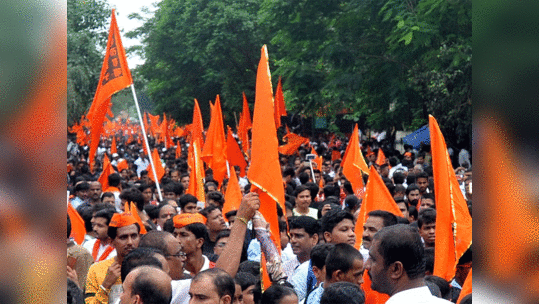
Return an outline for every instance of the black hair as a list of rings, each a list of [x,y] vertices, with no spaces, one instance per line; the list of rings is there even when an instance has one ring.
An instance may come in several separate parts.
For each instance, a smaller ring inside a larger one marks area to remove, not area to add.
[[[238,272],[246,272],[251,274],[256,277],[260,277],[260,262],[245,260],[246,261],[241,262],[238,268]]]
[[[301,185],[307,184],[306,183],[309,181],[310,177],[309,179],[309,174],[307,172],[303,172],[298,175],[298,179],[300,180]]]
[[[163,266],[162,264],[155,256],[156,253],[160,254],[164,256],[163,252],[159,250],[152,248],[135,248],[126,255],[122,262],[121,269],[121,279],[123,283],[126,277],[130,271],[139,266],[153,266],[157,267],[162,270]]]
[[[224,196],[221,192],[217,191],[211,191],[206,194],[206,199],[209,200],[211,200],[210,199],[214,201],[219,205],[220,209],[222,209],[225,201]]]
[[[357,196],[353,195],[347,195],[344,201],[345,209],[349,212],[351,212],[357,210],[360,206],[360,200]]]
[[[171,233],[173,233],[175,229],[174,225],[173,220],[172,218],[168,218],[163,225],[162,230]]]
[[[424,246],[417,230],[409,225],[399,224],[382,228],[373,236],[373,241],[379,241],[378,252],[382,257],[384,261],[385,267],[397,261],[401,262],[405,271],[410,279],[415,279],[424,277],[425,271],[424,250]]]
[[[181,196],[179,200],[179,204],[181,209],[184,209],[186,205],[190,203],[194,203],[197,204],[198,200],[196,197],[190,194],[185,194]]]
[[[279,232],[288,232],[288,228],[287,223],[286,221],[279,221]],[[293,216],[292,218],[294,218]]]
[[[108,178],[107,176],[109,186],[116,187],[119,185],[120,185],[121,177],[118,173],[113,173],[109,175],[108,174]]]
[[[292,218],[289,222],[289,228],[290,230],[295,229],[299,229],[303,228],[307,234],[311,237],[319,232],[320,228],[320,226],[317,220],[312,217],[308,216],[299,216]]]
[[[337,202],[334,202],[333,197],[328,197],[325,201],[319,204],[317,214],[317,216],[320,220],[322,217],[322,210],[324,207],[324,206],[329,204],[330,206],[330,210],[326,211],[328,212],[334,210],[342,210],[342,208],[339,204],[338,206],[338,200],[334,200]],[[346,210],[347,212],[349,211],[347,210]]]
[[[365,294],[358,285],[348,282],[337,282],[325,288],[323,293],[320,299],[320,304],[339,304],[343,303],[352,304],[361,304],[365,303]]]
[[[138,186],[138,191],[139,189],[142,193],[143,192],[147,189],[149,188],[153,190],[154,190],[155,186],[152,184],[143,183]]]
[[[84,304],[84,298],[83,291],[79,288],[75,282],[68,278],[67,279],[67,304]]]
[[[151,204],[147,204],[144,206],[144,210],[150,218],[152,220],[159,218],[159,214],[160,210],[163,206],[168,205],[165,203],[160,203],[159,207]]]
[[[415,183],[416,179],[416,175],[413,173],[409,171],[409,172],[406,178],[406,183],[409,185],[411,185]]]
[[[432,208],[424,208],[426,209],[421,209],[419,212],[417,223],[418,224],[418,228],[420,228],[424,225],[434,223],[436,222],[436,210]]]
[[[427,183],[428,181],[428,179],[429,175],[425,172],[421,171],[423,172],[419,172],[416,176],[415,178],[416,182],[419,178],[423,178],[427,179]]]
[[[225,229],[221,231],[217,234],[215,241],[216,244],[221,238],[225,238],[230,237],[230,231],[229,229]]]
[[[90,188],[90,184],[87,182],[83,182],[76,184],[74,190],[75,193],[79,191],[83,191],[91,189]]]
[[[134,202],[138,210],[143,210],[144,206],[144,199],[141,191],[135,188],[124,189],[120,194],[120,199],[125,200],[129,203],[130,202]]]
[[[331,183],[323,187],[323,189],[324,197],[335,196],[335,197],[339,197],[340,195],[340,189],[337,184]]]
[[[343,183],[343,189],[350,194],[353,194],[354,193],[351,182],[347,180]]]
[[[194,223],[184,226],[187,230],[194,234],[196,239],[198,239],[202,238],[205,240],[209,239],[208,232],[206,225],[205,225],[201,223]]]
[[[143,303],[153,304],[170,303],[172,297],[171,286],[168,286],[168,288],[163,288],[154,282],[155,278],[155,274],[151,276],[150,272],[154,269],[148,268],[143,268],[145,269],[140,269],[140,271],[134,279],[132,286],[132,294],[139,295]]]
[[[261,303],[268,304],[279,304],[282,299],[287,296],[292,295],[296,295],[297,297],[296,293],[293,288],[288,287],[279,285],[278,284],[274,284],[267,289],[266,289],[262,295],[261,299]]]
[[[363,258],[359,251],[349,244],[345,243],[340,243],[335,245],[330,251],[326,258],[325,262],[326,272],[326,279],[331,280],[332,276],[335,271],[340,270],[345,273],[349,271],[352,267],[355,260],[358,259],[363,261]]]
[[[431,282],[437,286],[440,292],[441,298],[446,299],[450,298],[449,297],[450,291],[450,286],[448,282],[444,279],[438,276],[430,275],[428,275],[423,279],[427,282]]]
[[[374,217],[379,217],[383,219],[383,223],[384,227],[385,227],[397,224],[397,217],[393,214],[387,211],[381,210],[375,210],[370,212],[366,215],[369,217],[373,216]]]
[[[204,190],[206,194],[207,194],[209,190],[208,189],[210,185],[213,185],[217,188],[215,189],[219,189],[218,182],[212,179],[208,179],[208,181],[207,179],[204,185]]]
[[[419,186],[418,188],[417,184],[413,183],[412,184],[408,184],[408,188],[407,186],[406,191],[405,193],[407,197],[408,196],[410,192],[415,190],[419,190]]]
[[[319,189],[318,185],[313,182],[308,182],[304,185],[309,189],[311,196],[311,198],[314,202],[314,200],[317,196],[320,189]],[[297,195],[296,196],[297,198]]]
[[[417,219],[418,217],[418,212],[416,207],[412,205],[409,205],[408,209],[409,215],[409,216],[414,218]]]
[[[425,268],[425,272],[429,272],[432,274],[434,271],[434,261],[435,251],[433,247],[429,247],[431,248],[425,248],[424,252]]]
[[[215,210],[219,210],[217,211],[221,212],[221,209],[219,207],[210,204],[209,206],[199,211],[199,213],[205,217],[207,219],[210,213],[214,211]]]
[[[353,215],[348,212],[344,210],[331,210],[328,212],[322,217],[321,222],[321,231],[323,232],[327,232],[325,231],[332,233],[333,229],[342,221],[346,219],[348,219],[354,222],[354,218]]]
[[[393,181],[395,185],[402,185],[404,183],[405,179],[405,175],[403,173],[399,172],[394,172],[392,178],[393,176]]]
[[[230,210],[232,211],[227,211],[229,212],[225,213],[225,217],[227,220],[228,222],[230,219],[230,217],[238,215],[237,214],[237,210]]]
[[[220,298],[228,294],[233,300],[235,292],[235,284],[233,278],[227,273],[223,270],[218,268],[212,268],[199,272],[192,280],[192,282],[195,282],[206,276],[211,278],[219,297]]]
[[[72,227],[71,222],[69,215],[67,215],[67,238],[69,238],[71,234]]]
[[[289,167],[287,167],[283,172],[283,177],[291,176],[293,178],[295,176],[295,172],[293,168]]]
[[[335,245],[331,243],[321,243],[323,244],[318,244],[313,247],[310,253],[310,257],[312,265],[312,266],[316,266],[317,268],[321,269],[325,266],[325,262],[326,258],[331,250]]]
[[[107,197],[110,197],[115,198],[114,194],[111,192],[103,192],[101,196],[101,200],[102,200]]]
[[[238,272],[235,277],[234,279],[235,283],[241,286],[242,292],[243,292],[251,286],[254,286],[253,293],[254,303],[259,303],[262,293],[261,289],[260,280],[250,273],[244,272]]]
[[[410,222],[407,218],[398,216],[396,217],[397,219],[397,224],[410,224]]]
[[[296,199],[300,193],[303,192],[307,190],[310,192],[311,191],[309,187],[306,185],[303,184],[297,187],[296,188],[293,195]]]
[[[117,231],[118,227],[113,227],[109,226],[108,228],[107,235],[113,240],[115,239],[117,235]],[[134,223],[137,228],[137,232],[140,233],[140,227],[139,223]]]

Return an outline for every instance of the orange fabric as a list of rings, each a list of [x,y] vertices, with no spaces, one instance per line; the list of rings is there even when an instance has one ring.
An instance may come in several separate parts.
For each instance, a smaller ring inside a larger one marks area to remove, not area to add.
[[[84,239],[86,232],[85,228],[84,221],[80,215],[72,205],[69,201],[68,203],[67,208],[67,213],[70,219],[71,223],[71,232],[70,236],[74,239],[77,244],[81,245],[84,240]]]
[[[263,291],[269,288],[272,284],[269,274],[267,270],[266,263],[265,255],[263,252],[261,255],[261,271],[262,291]]]
[[[98,182],[100,182],[102,186],[102,189],[107,189],[109,185],[108,182],[108,176],[111,174],[115,173],[114,169],[111,164],[106,154],[104,155],[103,164],[103,170],[98,179]]]
[[[197,99],[195,99],[194,104],[193,117],[192,124],[190,128],[191,136],[191,142],[197,141],[199,149],[203,146],[204,141],[203,132],[203,122],[201,113],[199,105]]]
[[[128,169],[129,167],[128,163],[126,159],[121,160],[123,161],[118,162],[117,166],[118,172],[120,172],[124,170],[124,169]]]
[[[249,107],[245,93],[243,93],[243,109],[241,114],[239,123],[238,128],[238,136],[242,146],[243,152],[247,155],[249,155],[250,146],[249,145],[249,141],[248,130],[252,128],[252,124],[251,119]]]
[[[448,281],[454,277],[456,270],[456,266],[460,258],[472,243],[472,220],[469,214],[466,202],[458,184],[447,150],[444,138],[434,117],[429,114],[429,127],[431,142],[432,163],[434,178],[434,191],[436,195],[436,231],[435,250],[434,275],[441,277]]]
[[[459,297],[457,301],[457,304],[460,304],[462,298],[471,293],[472,293],[472,280],[473,282],[472,275],[472,269],[470,269],[468,274],[463,284]]]
[[[275,123],[277,130],[281,125],[281,116],[287,116],[284,103],[284,98],[282,90],[282,86],[281,77],[279,77],[278,83],[275,95],[274,106],[274,115]]]
[[[130,202],[129,207],[129,212],[131,212],[133,216],[136,220],[140,227],[140,234],[146,234],[147,232],[145,227],[139,215],[138,214],[138,210],[136,206],[133,202]],[[124,210],[127,210],[125,207]]]
[[[131,212],[124,212],[122,213],[115,213],[111,219],[109,223],[109,227],[115,227],[119,228],[131,225],[137,223],[137,221]]]
[[[363,157],[359,146],[358,133],[358,125],[356,124],[347,147],[346,155],[342,163],[343,173],[350,182],[354,191],[355,195],[361,198],[363,193],[364,183],[363,185],[362,171],[368,174],[368,168]]]
[[[378,151],[377,159],[376,159],[375,163],[380,166],[386,163],[386,159],[385,155],[382,150],[383,149],[379,148]]]
[[[115,93],[127,87],[133,83],[126,59],[125,52],[122,44],[119,30],[116,22],[115,11],[113,8],[111,18],[111,22],[105,56],[103,63],[99,81],[93,101],[87,115],[91,122],[92,127],[89,157],[90,168],[93,172],[94,158],[96,153],[103,127],[103,123],[105,116],[109,109],[111,96]]]
[[[355,232],[357,236],[361,236],[363,232],[363,225],[369,212],[375,210],[382,210],[390,212],[399,217],[403,217],[403,215],[384,183],[382,179],[373,166],[371,166],[369,178],[367,184],[364,198],[359,213],[355,228]],[[362,237],[357,237],[355,247],[357,249],[361,248],[362,241]]]
[[[110,151],[111,155],[115,153],[117,153],[116,138],[117,137],[113,135],[112,140],[111,147]]]
[[[159,123],[158,125],[159,117],[158,115],[154,115],[147,113],[148,117],[150,120],[150,131],[151,135],[157,138],[158,134],[162,133],[161,132],[161,130],[159,128]]]
[[[286,155],[291,155],[295,153],[299,148],[301,145],[305,144],[309,144],[309,138],[303,137],[297,134],[293,133],[288,133],[290,134],[287,134],[282,138],[287,140],[287,144],[278,147],[278,148],[279,153]]]
[[[228,184],[225,195],[225,201],[222,212],[224,216],[228,212],[234,210],[238,210],[243,196],[242,195],[241,189],[239,185],[238,179],[236,175],[235,170],[230,170],[230,176]]]
[[[332,150],[331,158],[333,162],[334,161],[340,159],[341,159],[341,155],[339,150]]]
[[[200,149],[198,146],[198,141],[194,141],[189,148],[189,157],[188,157],[191,169],[189,186],[186,192],[196,197],[200,201],[204,202],[205,200],[204,184],[203,179],[205,175],[203,164],[200,158]]]
[[[226,154],[232,172],[232,166],[236,165],[240,167],[240,172],[241,176],[245,176],[246,172],[247,163],[243,154],[237,142],[233,136],[232,132],[230,127],[228,127],[227,138],[226,147],[227,145],[227,150]]]
[[[180,213],[182,214],[175,215],[173,218],[174,227],[179,229],[190,224],[197,223],[207,224],[206,223],[207,219],[202,214],[198,213]]]
[[[371,289],[371,285],[372,283],[369,276],[368,275],[368,270],[365,270],[363,276],[364,282],[361,286],[365,294],[365,304],[382,304],[386,303],[389,298],[390,298],[389,295],[380,293]]]
[[[313,161],[314,164],[316,164],[316,168],[319,170],[321,170],[323,160],[322,157],[318,156],[318,155],[315,149],[313,148],[311,148],[311,154],[314,154],[316,157]]]
[[[270,225],[271,237],[280,252],[280,235],[278,221],[276,202],[278,202],[285,211],[286,209],[284,203],[284,187],[282,183],[282,178],[278,152],[278,143],[274,119],[269,113],[273,113],[273,98],[271,82],[271,75],[269,70],[267,49],[265,44],[261,51],[261,58],[258,67],[256,85],[255,104],[253,117],[252,138],[251,163],[248,173],[248,177],[252,184],[251,192],[258,192],[261,204],[259,210]]]
[[[201,155],[202,160],[213,170],[213,177],[219,184],[220,187],[227,173],[227,154],[226,156],[227,149],[225,140],[224,127],[219,95],[217,95],[215,104],[212,108],[211,119],[206,136],[206,140]]]
[[[374,155],[374,153],[371,149],[370,146],[367,146],[367,151],[366,155],[367,157],[371,155]]]
[[[158,179],[156,182],[153,172],[153,170],[149,170],[148,174],[149,178],[155,182],[156,183],[158,183],[164,175],[165,174],[165,170],[162,165],[161,160],[159,156],[159,153],[156,148],[154,148],[151,155],[155,169],[156,174]]]

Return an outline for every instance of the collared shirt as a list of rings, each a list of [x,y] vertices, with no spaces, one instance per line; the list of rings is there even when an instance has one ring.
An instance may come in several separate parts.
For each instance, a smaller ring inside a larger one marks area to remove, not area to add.
[[[192,280],[193,279],[186,279],[184,280],[172,280],[171,284],[172,286],[172,298],[170,304],[188,304],[190,300],[189,291]]]
[[[416,288],[408,289],[397,293],[390,297],[386,304],[409,304],[407,303],[414,304],[428,304],[432,303],[437,304],[452,303],[444,299],[433,296],[427,286],[423,286]]]
[[[291,276],[289,276],[287,281],[293,285],[299,300],[300,301],[304,299],[306,295],[307,291],[307,279],[309,270],[310,260],[309,260],[299,265]]]
[[[304,303],[309,304],[319,304],[320,302],[321,297],[324,291],[323,282],[315,289],[314,289],[308,297],[307,301]]]

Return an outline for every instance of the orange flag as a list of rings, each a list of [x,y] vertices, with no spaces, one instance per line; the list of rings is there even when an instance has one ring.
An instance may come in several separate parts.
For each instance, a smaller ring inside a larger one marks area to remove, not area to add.
[[[230,176],[228,184],[225,195],[225,201],[222,212],[224,216],[228,212],[234,210],[238,210],[243,196],[242,195],[241,189],[239,185],[238,179],[236,175],[235,170],[230,170]]]
[[[278,153],[278,143],[274,119],[266,113],[273,113],[273,97],[271,83],[271,77],[269,69],[267,48],[265,44],[261,51],[261,57],[258,68],[256,84],[255,105],[253,117],[252,138],[251,163],[248,173],[248,177],[253,186],[251,191],[258,193],[261,203],[259,210],[270,225],[271,237],[278,249],[280,249],[280,237],[277,213],[276,202],[280,204],[285,211],[284,202],[284,191]]]
[[[399,217],[403,217],[403,215],[384,183],[382,179],[373,166],[371,166],[369,178],[367,184],[364,198],[359,213],[355,228],[355,232],[357,236],[361,236],[363,232],[363,225],[369,212],[375,210],[382,210],[390,212]],[[362,238],[358,237],[356,240],[356,249],[360,249],[362,242]]]
[[[318,155],[315,149],[313,148],[311,148],[311,154],[313,154],[317,157],[312,161],[317,164],[316,165],[318,170],[321,170],[323,160],[322,157],[318,156]]]
[[[159,156],[159,153],[156,148],[154,148],[151,155],[157,176],[158,180],[156,181],[154,176],[153,174],[153,170],[148,171],[148,176],[156,183],[158,183],[161,179],[165,173],[165,169],[163,168],[161,160]]]
[[[342,163],[343,172],[346,177],[350,182],[354,191],[355,195],[361,198],[363,195],[363,189],[364,187],[362,175],[362,171],[368,174],[369,170],[362,155],[359,145],[358,136],[358,125],[356,125],[350,139],[345,155],[345,157]]]
[[[148,117],[150,120],[150,132],[152,135],[153,136],[157,138],[161,131],[159,127],[159,115],[154,115],[147,113]]]
[[[230,167],[235,166],[236,165],[240,167],[240,172],[241,176],[245,176],[246,173],[245,170],[247,166],[247,163],[243,154],[237,142],[233,136],[231,128],[228,126],[227,139],[226,145],[227,147],[227,157]],[[234,171],[232,167],[230,171]]]
[[[128,163],[126,159],[124,159],[118,163],[117,166],[118,172],[120,172],[125,169],[128,169],[129,167]]]
[[[472,293],[472,280],[473,282],[472,273],[472,269],[470,269],[468,274],[463,284],[459,297],[457,301],[457,304],[460,304],[461,300],[467,295]]]
[[[287,140],[287,144],[278,147],[279,154],[280,153],[286,155],[291,155],[295,153],[299,148],[302,144],[309,144],[309,138],[303,137],[297,134],[293,133],[288,133],[290,134],[287,134],[282,138]]]
[[[363,276],[364,282],[361,286],[365,294],[365,300],[364,304],[379,304],[386,303],[389,298],[390,298],[389,295],[380,293],[376,291],[372,290],[371,286],[372,282],[368,274],[368,270],[365,270]]]
[[[203,179],[205,176],[204,167],[201,159],[200,158],[200,149],[198,146],[198,141],[193,141],[192,146],[190,146],[188,159],[190,160],[191,165],[191,169],[189,186],[186,192],[196,197],[200,201],[205,202],[204,183]]]
[[[109,187],[108,182],[108,176],[111,174],[115,173],[114,169],[111,164],[109,159],[105,153],[103,161],[103,169],[98,179],[98,182],[100,182],[102,186],[102,189],[106,189]]]
[[[127,204],[128,204],[126,201],[124,209],[127,212],[131,212],[133,216],[136,220],[138,223],[140,227],[140,234],[146,234],[147,232],[145,227],[139,215],[138,214],[138,210],[135,204],[132,202],[129,203],[129,207]]]
[[[110,151],[111,155],[115,153],[117,153],[116,137],[117,136],[113,135],[111,146],[111,147]]]
[[[385,155],[382,150],[383,149],[379,148],[378,151],[377,159],[376,159],[375,163],[380,166],[386,163],[386,159]]]
[[[94,158],[99,144],[99,140],[103,129],[103,123],[105,116],[109,109],[111,96],[115,93],[127,87],[133,83],[129,68],[128,67],[125,54],[115,16],[115,11],[113,8],[112,13],[109,34],[105,57],[103,63],[99,81],[93,101],[87,116],[90,120],[92,125],[89,157],[90,169],[93,171]]]
[[[243,95],[243,109],[241,114],[239,123],[238,128],[238,136],[240,141],[242,145],[243,151],[246,155],[249,155],[249,141],[248,130],[252,128],[252,124],[250,114],[248,103],[244,92]]]
[[[287,116],[284,102],[284,98],[282,90],[282,86],[281,77],[279,77],[279,79],[275,95],[274,112],[274,116],[275,120],[276,128],[279,128],[281,125],[281,116]]]
[[[81,245],[84,240],[84,239],[86,232],[85,228],[84,221],[80,215],[72,205],[69,201],[68,203],[67,208],[67,213],[70,219],[71,223],[71,232],[70,236],[74,239],[77,244]]]
[[[436,231],[435,250],[434,275],[441,277],[448,281],[454,278],[456,270],[456,266],[460,258],[472,243],[472,219],[469,213],[466,202],[458,184],[447,150],[444,138],[434,117],[429,114],[429,128],[431,140],[432,163],[434,178],[434,191],[436,195]]]
[[[199,149],[203,146],[204,141],[203,134],[203,122],[201,113],[199,105],[197,99],[195,99],[194,103],[193,116],[192,125],[190,126],[191,138],[191,142],[198,141],[198,145]]]
[[[226,154],[227,150],[225,139],[223,119],[222,118],[222,113],[219,95],[217,95],[215,104],[212,108],[211,119],[201,157],[213,171],[213,177],[219,184],[220,187],[227,173],[227,163],[226,165],[227,158]]]

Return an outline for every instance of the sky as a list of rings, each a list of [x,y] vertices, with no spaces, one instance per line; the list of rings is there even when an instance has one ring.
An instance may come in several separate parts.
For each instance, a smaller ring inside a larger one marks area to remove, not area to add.
[[[135,19],[131,20],[127,17],[132,13],[137,13],[142,14],[141,8],[145,6],[150,8],[153,11],[152,1],[146,0],[108,0],[108,2],[111,7],[116,9],[116,18],[121,34],[122,42],[125,49],[131,46],[142,44],[136,39],[128,39],[124,34],[139,27],[143,24]],[[129,54],[127,57],[129,68],[132,69],[145,62],[143,59],[133,54]],[[154,2],[160,2],[158,1],[153,1]]]

